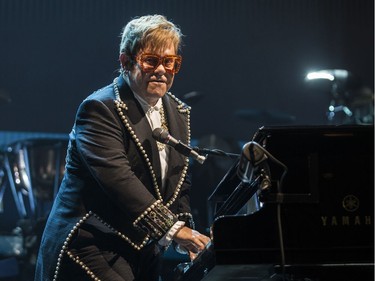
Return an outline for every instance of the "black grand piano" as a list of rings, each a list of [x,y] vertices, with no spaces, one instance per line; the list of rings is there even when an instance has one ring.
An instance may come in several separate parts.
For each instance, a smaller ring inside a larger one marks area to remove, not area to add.
[[[240,160],[227,173],[211,195],[209,201],[214,205],[215,215],[211,229],[212,243],[192,262],[179,264],[175,270],[176,281],[206,281],[239,280],[243,281],[280,280],[322,281],[329,280],[374,280],[374,131],[372,125],[348,125],[328,126],[279,127],[263,127],[258,130],[251,141],[263,148],[265,158],[260,163],[250,162],[251,178],[245,181],[238,175]]]

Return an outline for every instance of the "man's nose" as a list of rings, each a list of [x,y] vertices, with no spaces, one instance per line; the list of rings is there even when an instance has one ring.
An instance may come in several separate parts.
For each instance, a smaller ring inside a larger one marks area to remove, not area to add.
[[[156,68],[154,72],[159,74],[160,75],[165,74],[166,72],[166,70],[163,64],[161,62]]]

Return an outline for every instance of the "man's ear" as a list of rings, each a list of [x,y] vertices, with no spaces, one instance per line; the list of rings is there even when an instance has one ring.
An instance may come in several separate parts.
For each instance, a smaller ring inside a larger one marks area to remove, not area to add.
[[[121,53],[119,57],[119,59],[121,66],[124,70],[129,70],[130,68],[131,62],[130,57],[123,53]]]

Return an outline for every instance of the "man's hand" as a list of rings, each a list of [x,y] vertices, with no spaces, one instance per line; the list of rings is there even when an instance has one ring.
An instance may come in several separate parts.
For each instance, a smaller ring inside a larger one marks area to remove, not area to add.
[[[188,251],[190,259],[194,260],[198,253],[202,251],[210,241],[210,238],[205,235],[202,234],[197,231],[192,229],[185,226],[184,225],[181,229],[176,232],[173,238],[174,241],[180,245],[180,247]]]

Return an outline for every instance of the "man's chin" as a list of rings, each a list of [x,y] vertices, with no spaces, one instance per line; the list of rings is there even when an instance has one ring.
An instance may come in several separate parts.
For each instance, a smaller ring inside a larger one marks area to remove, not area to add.
[[[167,89],[165,88],[162,89],[162,88],[158,89],[153,89],[149,91],[148,90],[149,95],[157,96],[161,97],[165,96],[164,95],[167,91]]]

